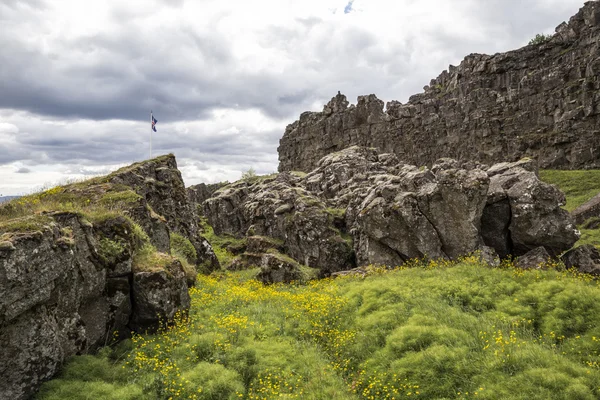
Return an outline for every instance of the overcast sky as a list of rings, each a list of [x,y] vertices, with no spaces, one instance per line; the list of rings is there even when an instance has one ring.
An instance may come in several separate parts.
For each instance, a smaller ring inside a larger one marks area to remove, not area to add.
[[[159,121],[153,139],[153,156],[170,152],[176,154],[186,185],[234,180],[251,167],[261,174],[277,171],[277,144],[286,127],[305,110],[321,111],[324,104],[340,90],[354,104],[358,95],[374,93],[381,99],[405,101],[451,64],[457,65],[469,53],[494,53],[524,46],[536,33],[553,33],[555,27],[577,12],[584,2],[580,0],[215,0],[111,0],[93,1],[71,0],[0,0],[0,195],[24,194],[49,186],[102,173],[149,157],[150,109]]]

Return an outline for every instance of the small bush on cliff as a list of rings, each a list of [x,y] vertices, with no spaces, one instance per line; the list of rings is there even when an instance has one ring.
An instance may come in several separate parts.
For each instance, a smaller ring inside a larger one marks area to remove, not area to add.
[[[552,37],[552,35],[540,34],[536,34],[536,36],[529,41],[528,45],[536,45],[541,44],[551,39]]]
[[[251,183],[257,180],[258,178],[258,176],[253,168],[251,167],[246,171],[242,173],[241,179],[249,183]]]

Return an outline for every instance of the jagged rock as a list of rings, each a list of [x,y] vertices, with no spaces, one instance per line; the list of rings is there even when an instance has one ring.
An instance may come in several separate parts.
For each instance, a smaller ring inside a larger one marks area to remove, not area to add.
[[[82,221],[79,215],[67,213],[58,213],[48,217],[47,223],[39,231],[7,234],[12,247],[0,251],[0,357],[4,361],[0,367],[0,393],[11,399],[29,398],[40,384],[54,375],[65,359],[73,355],[91,351],[104,344],[113,332],[124,329],[129,317],[124,322],[121,314],[130,308],[129,283],[124,289],[106,276],[119,268],[106,268],[97,251],[99,244],[90,225]],[[71,236],[72,246],[58,245],[66,232]]]
[[[486,205],[482,219],[482,236],[485,244],[495,249],[501,257],[511,254],[517,256],[522,255],[540,246],[544,246],[550,255],[555,256],[570,248],[579,239],[579,232],[576,228],[568,212],[560,208],[565,202],[564,194],[554,186],[541,181],[537,175],[537,170],[532,167],[532,161],[509,164],[504,163],[502,167],[492,166],[491,171],[490,186]]]
[[[162,220],[170,231],[177,232],[190,240],[197,251],[197,265],[206,271],[217,270],[220,266],[212,248],[205,238],[200,235],[195,204],[189,198],[174,156],[170,154],[123,168],[110,175],[109,179],[112,184],[129,186],[151,207],[153,213],[151,222],[141,218],[143,227],[152,237],[156,237],[154,242],[159,241],[161,245],[156,244],[159,251],[165,251],[164,247],[168,240],[168,235],[160,227],[158,220]]]
[[[142,262],[133,262],[136,254],[148,239],[130,220],[136,221],[146,232],[152,244],[165,253],[170,251],[169,232],[174,231],[187,235],[205,255],[213,252],[208,242],[193,238],[197,233],[195,214],[186,213],[190,206],[172,155],[122,169],[106,177],[53,189],[36,197],[21,199],[27,203],[50,197],[50,204],[68,199],[79,203],[81,212],[55,212],[18,217],[22,212],[18,203],[9,203],[1,205],[0,238],[0,357],[4,362],[0,367],[0,397],[15,400],[31,398],[41,383],[53,376],[68,357],[93,351],[111,341],[115,336],[119,339],[127,337],[133,329],[141,331],[156,329],[158,317],[167,324],[177,310],[183,312],[190,306],[185,274],[180,263],[167,254],[160,256],[167,260],[166,267],[158,266],[141,272]],[[172,223],[164,215],[179,219]]]
[[[288,172],[252,184],[242,181],[234,183],[216,192],[214,197],[204,202],[205,212],[215,231],[243,236],[247,232],[281,239],[280,250],[302,264],[319,267],[325,275],[348,268],[343,266],[376,264],[392,266],[400,265],[410,258],[454,258],[478,251],[489,255],[489,262],[496,263],[496,256],[521,255],[543,245],[551,256],[555,256],[570,248],[579,236],[568,213],[560,208],[565,196],[557,189],[539,180],[534,160],[522,160],[512,163],[502,163],[489,167],[473,162],[461,162],[447,158],[441,159],[431,168],[406,165],[398,162],[395,156],[387,154],[378,155],[375,150],[354,146],[324,157],[317,168],[302,177]],[[356,259],[348,262],[344,251],[336,253],[342,256],[332,269],[323,270],[323,265],[333,265],[316,258],[304,258],[308,254],[314,254],[324,249],[331,255],[341,241],[351,239]],[[298,231],[316,228],[309,240],[298,240]],[[259,254],[267,249],[248,241],[249,253]]]
[[[352,246],[341,237],[339,229],[334,226],[332,217],[323,201],[302,187],[302,178],[291,174],[279,174],[278,176],[252,181],[242,180],[231,184],[216,191],[212,197],[204,202],[204,213],[216,234],[230,234],[242,238],[250,229],[254,235],[265,236],[280,240],[288,255],[302,264],[320,269],[324,275],[337,270],[346,269],[352,265]]]
[[[529,251],[523,255],[517,258],[516,262],[516,266],[523,269],[536,269],[540,268],[543,264],[547,263],[552,257],[544,247],[541,246]]]
[[[212,197],[213,193],[224,186],[228,184],[227,182],[220,182],[222,183],[208,184],[202,183],[188,187],[187,190],[188,197],[192,204],[196,204],[200,205],[208,198]],[[201,212],[201,207],[199,207],[197,211]]]
[[[266,284],[279,283],[289,283],[295,281],[302,281],[305,277],[300,268],[300,265],[295,261],[278,253],[263,254],[260,266],[261,270],[257,276],[256,279]]]
[[[565,169],[600,168],[600,99],[599,95],[600,49],[597,45],[600,35],[600,2],[590,0],[567,23],[559,25],[554,36],[548,42],[494,55],[470,54],[457,66],[451,66],[425,87],[424,92],[410,97],[407,103],[389,102],[384,112],[383,102],[372,95],[359,97],[357,104],[349,106],[345,96],[339,93],[319,112],[304,112],[296,122],[287,126],[279,146],[279,171],[310,171],[316,168],[320,159],[326,155],[354,145],[377,148],[380,153],[394,153],[404,163],[430,166],[440,157],[450,157],[459,160],[475,160],[487,164],[517,160],[527,156],[535,157],[540,167]]]
[[[166,268],[156,271],[145,271],[133,273],[133,311],[130,326],[133,330],[154,332],[161,325],[173,320],[177,312],[186,313],[190,305],[190,299],[185,278],[185,273],[181,264],[178,260],[173,260]]]
[[[595,217],[600,217],[600,193],[585,203],[581,205],[571,212],[572,217],[577,225],[581,225],[582,224],[589,219]]]
[[[567,268],[576,268],[581,272],[596,275],[600,275],[600,253],[597,248],[592,245],[586,244],[588,245],[582,245],[571,250],[564,254],[561,258]]]

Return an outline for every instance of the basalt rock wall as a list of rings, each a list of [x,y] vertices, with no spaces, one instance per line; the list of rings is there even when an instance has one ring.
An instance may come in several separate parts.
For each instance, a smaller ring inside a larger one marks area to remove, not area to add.
[[[535,158],[540,168],[575,169],[600,168],[600,2],[592,1],[586,3],[569,21],[558,26],[554,35],[541,44],[529,45],[517,50],[493,55],[470,54],[457,66],[451,66],[425,87],[423,93],[412,96],[406,104],[395,101],[388,102],[384,112],[384,103],[374,95],[360,96],[356,105],[350,105],[344,95],[338,93],[320,112],[304,112],[298,120],[287,127],[279,147],[279,171],[309,171],[316,168],[318,161],[327,154],[355,145],[377,148],[382,153],[393,153],[404,163],[430,166],[439,158],[450,157],[459,161],[474,160],[488,164],[505,161],[515,161],[526,156]]]
[[[211,246],[199,233],[195,206],[189,201],[174,155],[167,155],[123,168],[107,176],[52,189],[4,204],[0,208],[0,361],[0,400],[19,400],[31,398],[42,383],[55,375],[68,357],[92,352],[100,347],[128,336],[132,332],[155,331],[161,323],[172,321],[176,314],[188,312],[190,304],[188,286],[194,267],[172,256],[171,237],[175,232],[190,241],[197,251],[193,261],[205,270],[217,269],[219,265]],[[38,203],[69,210],[58,211],[34,210]]]

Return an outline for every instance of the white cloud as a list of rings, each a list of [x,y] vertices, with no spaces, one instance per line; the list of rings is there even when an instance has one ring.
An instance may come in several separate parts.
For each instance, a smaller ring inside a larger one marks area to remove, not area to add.
[[[358,95],[376,93],[380,99],[405,101],[451,64],[458,64],[465,55],[474,52],[492,53],[522,46],[538,32],[548,33],[583,6],[582,0],[455,0],[353,0],[351,13],[343,14],[349,0],[289,0],[231,1],[109,0],[93,2],[80,1],[4,0],[0,5],[0,88],[0,191],[13,193],[68,176],[86,176],[90,168],[102,170],[148,157],[148,110],[153,109],[159,122],[153,145],[156,153],[175,152],[187,184],[235,179],[251,166],[261,174],[277,170],[276,146],[287,125],[307,110],[319,110],[339,89],[353,102]],[[20,167],[31,169],[33,173],[14,173]]]

